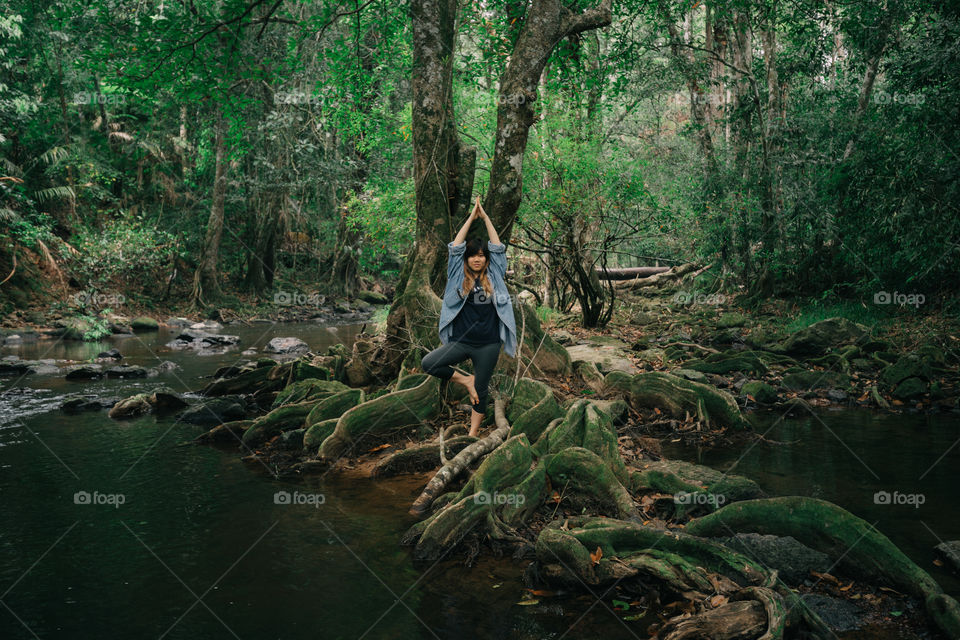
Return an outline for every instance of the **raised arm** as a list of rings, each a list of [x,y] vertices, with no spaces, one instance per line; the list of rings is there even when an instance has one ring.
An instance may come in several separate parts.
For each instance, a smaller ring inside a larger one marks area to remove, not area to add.
[[[477,216],[477,207],[473,209],[456,236],[452,242],[453,245],[458,245],[464,242],[470,227]]]
[[[483,209],[479,201],[479,197],[478,195],[475,210],[479,209],[479,215],[484,221],[490,242],[497,244],[501,244],[497,233],[491,221]]]

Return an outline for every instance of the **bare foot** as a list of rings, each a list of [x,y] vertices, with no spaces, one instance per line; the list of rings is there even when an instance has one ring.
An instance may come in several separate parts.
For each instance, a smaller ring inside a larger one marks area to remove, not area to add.
[[[469,375],[463,385],[467,388],[472,404],[476,404],[479,402],[479,398],[478,394],[475,389],[474,383],[475,379],[475,375]]]

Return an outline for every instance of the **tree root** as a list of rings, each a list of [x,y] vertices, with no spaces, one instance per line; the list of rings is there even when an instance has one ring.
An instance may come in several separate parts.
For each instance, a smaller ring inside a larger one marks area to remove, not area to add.
[[[649,372],[634,375],[631,382],[629,398],[631,405],[637,408],[663,408],[673,417],[682,419],[688,414],[695,415],[708,426],[712,423],[736,429],[749,429],[750,425],[743,416],[733,396],[709,385],[686,380],[682,378],[661,372]]]
[[[355,406],[341,415],[332,434],[323,441],[318,452],[320,458],[331,459],[336,458],[362,441],[378,441],[401,428],[419,424],[440,414],[442,407],[442,400],[439,390],[439,379],[433,376],[428,376],[419,385],[379,396]]]
[[[822,500],[806,497],[790,496],[737,502],[688,523],[686,530],[693,535],[714,536],[728,535],[732,531],[791,536],[803,544],[837,559],[837,563],[850,574],[869,579],[877,579],[923,599],[928,613],[938,626],[952,637],[960,637],[960,607],[954,599],[946,595],[930,575],[911,560],[885,536],[870,524],[838,506]]]

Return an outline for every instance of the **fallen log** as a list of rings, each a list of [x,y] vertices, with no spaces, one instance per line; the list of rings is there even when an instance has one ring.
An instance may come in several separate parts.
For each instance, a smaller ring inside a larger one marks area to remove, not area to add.
[[[659,286],[678,280],[685,275],[694,271],[699,267],[694,263],[686,263],[686,264],[675,266],[666,271],[645,277],[639,277],[632,279],[613,283],[614,288],[620,290],[626,290],[639,289],[644,287]]]
[[[651,276],[668,271],[673,267],[661,266],[659,267],[642,267],[620,268],[610,268],[604,269],[600,267],[595,267],[598,278],[602,280],[624,280]]]

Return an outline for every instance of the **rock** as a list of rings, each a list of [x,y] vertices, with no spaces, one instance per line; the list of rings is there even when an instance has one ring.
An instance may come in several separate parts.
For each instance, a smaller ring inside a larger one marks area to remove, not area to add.
[[[191,329],[186,329],[179,334],[176,339],[166,344],[167,347],[174,349],[194,349],[199,350],[215,348],[223,348],[235,345],[239,342],[239,336],[231,335],[212,334],[201,330]]]
[[[104,374],[103,369],[100,365],[78,365],[80,366],[69,367],[65,376],[67,380],[85,380],[102,378]]]
[[[155,319],[143,316],[132,319],[130,325],[135,333],[158,331],[159,329],[159,324]]]
[[[913,354],[909,354],[901,357],[894,363],[884,368],[880,376],[882,380],[889,388],[893,388],[908,378],[913,377],[921,378],[929,381],[932,377],[929,367],[925,366],[919,357]]]
[[[366,290],[361,290],[355,295],[360,299],[372,304],[386,304],[390,302],[386,295],[377,292]]]
[[[109,322],[107,326],[111,333],[116,336],[124,336],[133,335],[134,332],[132,326],[128,324],[113,322]]]
[[[613,370],[619,370],[628,373],[635,373],[638,369],[625,355],[629,350],[629,345],[619,340],[608,338],[604,340],[593,341],[589,344],[568,346],[566,349],[572,361],[581,360],[594,363],[601,372],[605,374]]]
[[[637,312],[630,316],[628,323],[634,326],[644,326],[655,322],[656,318],[651,314],[643,312]]]
[[[831,389],[827,391],[826,396],[831,400],[837,402],[841,402],[847,400],[848,394],[841,390],[835,389]]]
[[[99,400],[94,396],[76,396],[66,399],[60,406],[61,411],[72,414],[79,413],[86,411],[99,411],[104,407]]]
[[[857,605],[852,602],[820,594],[807,593],[800,596],[805,604],[809,607],[835,632],[846,632],[860,629],[863,625],[863,615]]]
[[[265,352],[287,355],[294,354],[301,354],[310,350],[309,345],[301,339],[294,337],[278,337],[270,340],[264,349]]]
[[[97,359],[108,359],[119,360],[123,357],[120,353],[118,349],[115,348],[108,351],[102,352],[97,355]]]
[[[85,334],[93,328],[91,324],[86,320],[82,318],[71,318],[59,323],[61,327],[59,333],[60,337],[64,340],[73,341],[81,341],[85,340]]]
[[[842,373],[831,371],[800,371],[785,375],[782,380],[782,386],[788,390],[804,390],[844,386],[849,383],[849,377]]]
[[[170,327],[180,329],[188,328],[195,323],[194,321],[186,318],[180,317],[172,317],[165,320],[165,324]]]
[[[914,399],[927,393],[929,386],[927,382],[917,377],[910,377],[899,383],[891,394],[896,398],[902,400],[909,400]]]
[[[148,377],[155,377],[162,374],[171,372],[180,369],[180,366],[171,361],[164,361],[154,367],[148,369],[147,374]]]
[[[758,404],[772,404],[776,402],[778,395],[776,389],[770,385],[761,381],[749,381],[744,383],[740,389],[740,396],[751,396]]]
[[[197,404],[190,407],[179,416],[178,421],[198,425],[213,425],[243,419],[246,415],[246,409],[243,403],[236,397],[225,396],[216,398],[206,398]]]
[[[740,533],[730,537],[718,538],[717,541],[759,562],[769,568],[778,570],[781,578],[791,585],[798,585],[810,577],[810,571],[815,571],[826,574],[831,568],[831,560],[826,554],[812,549],[802,544],[792,537],[788,536],[783,537],[753,533]]]
[[[148,371],[144,367],[124,365],[107,368],[104,372],[107,378],[144,378],[148,376]]]
[[[150,399],[151,404],[153,408],[158,414],[162,414],[176,412],[189,406],[189,402],[185,399],[183,395],[163,386],[162,388],[155,390]]]
[[[561,329],[551,332],[551,335],[555,341],[562,345],[570,345],[574,344],[575,340],[574,336],[568,332]]]
[[[221,330],[224,327],[220,323],[213,320],[205,320],[205,321],[194,323],[189,326],[190,329],[201,331],[212,332]]]
[[[935,547],[936,549],[955,572],[960,573],[960,540],[949,541],[943,542]]]
[[[5,337],[4,338],[1,344],[6,345],[20,345],[23,341],[22,337],[18,334],[13,334]]]
[[[145,393],[140,393],[120,401],[114,405],[109,412],[108,416],[113,419],[121,419],[135,417],[146,414],[151,412],[152,406],[149,400],[149,394]]]
[[[771,351],[793,356],[815,356],[822,355],[832,348],[845,344],[858,342],[866,340],[868,335],[868,328],[841,317],[834,317],[817,322],[788,336],[784,341],[770,347]]]

